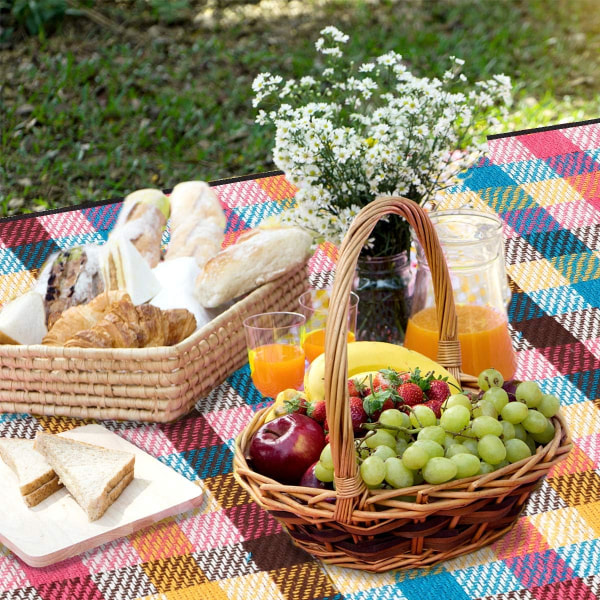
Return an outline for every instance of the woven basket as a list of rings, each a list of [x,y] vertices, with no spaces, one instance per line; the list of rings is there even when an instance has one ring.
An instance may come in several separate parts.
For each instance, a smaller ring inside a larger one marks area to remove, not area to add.
[[[347,400],[347,350],[345,329],[347,304],[357,259],[375,224],[385,215],[394,214],[404,217],[413,228],[425,251],[432,275],[440,328],[438,361],[456,376],[460,376],[460,351],[457,339],[457,321],[448,271],[435,230],[427,215],[415,202],[402,198],[377,198],[359,213],[342,244],[333,287],[325,346],[325,394],[335,475],[335,491],[285,485],[253,471],[245,457],[252,436],[264,422],[267,409],[258,412],[236,441],[234,471],[237,479],[259,505],[266,509],[286,527],[296,544],[327,563],[375,572],[424,567],[475,550],[492,542],[504,534],[515,522],[526,500],[541,478],[570,451],[571,446],[563,417],[554,417],[555,437],[550,443],[538,449],[535,455],[486,475],[451,481],[440,485],[423,484],[400,490],[369,490],[362,483],[355,458],[354,439]],[[415,501],[406,500],[406,496],[415,497]]]
[[[298,296],[309,287],[306,265],[256,289],[188,338],[175,346],[137,349],[99,349],[52,347],[39,345],[22,346],[0,345],[0,411],[53,416],[167,422],[186,414],[200,398],[248,361],[243,322],[246,317],[263,312],[296,309]]]

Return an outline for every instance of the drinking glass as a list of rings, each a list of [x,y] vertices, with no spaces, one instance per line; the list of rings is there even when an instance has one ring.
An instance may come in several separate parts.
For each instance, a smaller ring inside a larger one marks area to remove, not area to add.
[[[306,334],[303,346],[307,360],[311,362],[318,356],[324,352],[325,340],[325,329],[329,309],[330,295],[330,290],[325,289],[309,290],[299,297],[300,312],[306,316]],[[348,342],[353,342],[355,338],[359,296],[351,291],[349,300],[348,317]]]
[[[255,315],[245,319],[244,324],[252,380],[257,389],[265,396],[275,398],[278,393],[288,388],[299,388],[303,382],[305,362],[305,355],[303,347],[306,319],[303,314],[291,312],[269,312]]]
[[[505,269],[505,262],[501,221],[495,215],[470,209],[456,209],[429,213],[436,230],[449,269],[458,320],[458,335],[461,347],[461,366],[463,372],[476,376],[484,369],[496,368],[506,380],[514,376],[516,361],[508,328],[507,306],[511,296]],[[435,360],[437,356],[438,327],[431,275],[423,249],[419,244],[417,248],[418,268],[411,312],[404,342],[405,346],[426,355]]]

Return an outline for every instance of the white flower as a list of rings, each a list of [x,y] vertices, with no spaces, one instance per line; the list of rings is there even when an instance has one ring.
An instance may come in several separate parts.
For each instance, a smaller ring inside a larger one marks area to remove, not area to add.
[[[348,36],[334,27],[325,27],[315,45],[323,56],[318,75],[304,75],[296,81],[267,73],[260,73],[253,82],[253,105],[258,107],[256,122],[262,125],[268,123],[275,126],[274,163],[298,189],[294,208],[285,212],[282,218],[285,222],[295,223],[312,231],[316,239],[340,243],[352,220],[361,208],[378,195],[404,195],[420,202],[435,198],[439,191],[451,183],[459,172],[477,160],[485,140],[480,134],[483,126],[492,126],[512,99],[510,79],[503,74],[469,85],[461,70],[464,61],[450,56],[450,65],[441,79],[416,76],[403,64],[401,55],[392,51],[360,64],[345,60],[340,45],[348,43]],[[260,107],[269,101],[268,111]],[[457,92],[458,84],[466,88]]]

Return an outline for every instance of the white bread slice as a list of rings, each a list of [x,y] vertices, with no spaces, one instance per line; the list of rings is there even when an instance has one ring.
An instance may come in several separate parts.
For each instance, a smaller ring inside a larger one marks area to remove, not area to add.
[[[135,456],[130,453],[101,447],[60,436],[38,432],[35,441],[35,447],[46,459],[56,472],[67,489],[86,513],[90,521],[100,518],[130,482],[133,478]]]
[[[18,478],[20,491],[27,505],[31,507],[38,504],[61,487],[55,472],[42,455],[34,449],[34,441],[29,439],[9,438],[0,438],[0,458],[11,468]]]
[[[46,317],[43,298],[40,294],[34,291],[30,291],[5,304],[0,312],[0,344],[40,344],[47,332],[46,323]]]

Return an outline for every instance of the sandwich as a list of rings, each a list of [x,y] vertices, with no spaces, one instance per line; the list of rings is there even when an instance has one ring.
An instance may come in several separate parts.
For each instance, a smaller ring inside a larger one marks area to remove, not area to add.
[[[149,265],[129,239],[121,235],[113,235],[103,248],[102,267],[105,281],[109,290],[125,290],[129,295],[134,305],[139,305],[151,299],[161,291],[161,286]]]
[[[99,519],[114,502],[133,479],[135,458],[134,454],[77,441],[66,437],[38,432],[35,441],[35,448],[45,457],[69,492],[86,513],[90,522]]]
[[[0,456],[16,475],[18,479],[19,489],[27,506],[34,507],[59,489],[61,484],[55,472],[42,455],[34,450],[34,440],[14,438],[0,438]]]
[[[46,323],[46,316],[43,297],[35,291],[30,291],[5,304],[0,312],[0,344],[40,344],[47,332]]]

